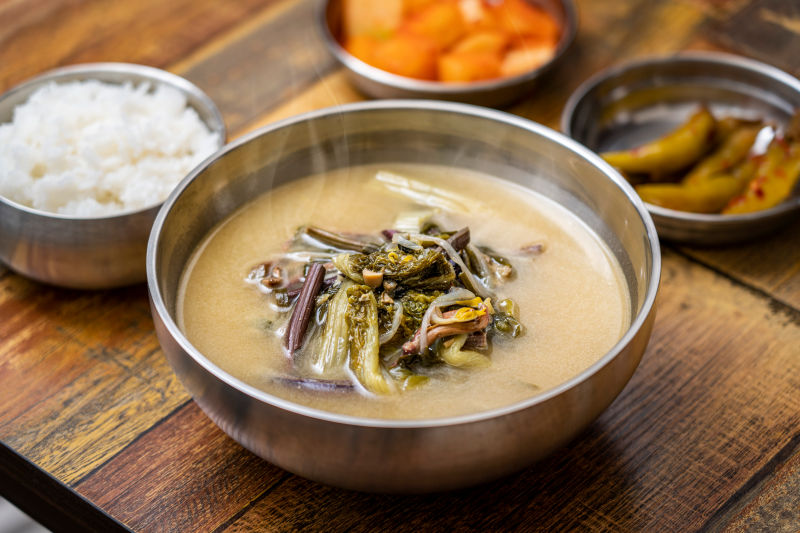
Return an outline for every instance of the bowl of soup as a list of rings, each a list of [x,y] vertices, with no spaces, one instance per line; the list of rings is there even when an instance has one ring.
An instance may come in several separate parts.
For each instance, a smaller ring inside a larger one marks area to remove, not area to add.
[[[317,111],[268,126],[230,144],[186,178],[159,211],[148,246],[148,281],[156,330],[169,363],[203,411],[230,436],[257,455],[289,471],[320,482],[363,491],[414,493],[446,490],[482,483],[530,465],[573,439],[611,403],[632,376],[649,341],[660,274],[660,252],[654,226],[643,204],[623,178],[593,153],[551,129],[505,113],[461,104],[421,101],[386,101],[360,103]]]

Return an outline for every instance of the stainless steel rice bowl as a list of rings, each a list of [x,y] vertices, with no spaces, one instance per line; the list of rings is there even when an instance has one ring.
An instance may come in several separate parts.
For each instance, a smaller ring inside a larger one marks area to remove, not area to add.
[[[660,250],[652,221],[631,187],[596,155],[560,134],[541,125],[505,113],[461,104],[424,101],[387,101],[354,104],[310,113],[263,128],[227,146],[184,180],[165,203],[157,217],[148,246],[148,282],[156,331],[169,363],[201,408],[229,435],[257,455],[291,472],[328,484],[357,490],[405,493],[439,491],[476,484],[510,473],[539,460],[578,435],[614,400],[633,374],[648,342],[655,313],[654,304],[660,276]],[[296,404],[257,389],[228,374],[195,349],[175,323],[180,278],[194,249],[215,225],[256,196],[282,184],[324,170],[381,162],[444,164],[486,172],[528,187],[566,206],[605,241],[621,264],[631,296],[631,325],[620,341],[593,366],[561,385],[513,405],[463,416],[420,420],[370,419],[331,413]]]
[[[161,203],[144,209],[106,216],[84,217],[52,213],[26,206],[0,196],[0,260],[16,272],[41,282],[76,289],[102,289],[122,286],[144,281],[146,246],[151,227]],[[35,90],[53,82],[63,83],[75,81],[94,80],[114,84],[147,82],[166,85],[181,92],[186,98],[187,104],[194,108],[209,130],[218,134],[220,147],[224,144],[226,135],[223,119],[215,104],[197,87],[181,77],[159,69],[140,65],[120,63],[90,63],[55,69],[18,85],[0,96],[0,124],[11,121],[15,107],[25,102]]]

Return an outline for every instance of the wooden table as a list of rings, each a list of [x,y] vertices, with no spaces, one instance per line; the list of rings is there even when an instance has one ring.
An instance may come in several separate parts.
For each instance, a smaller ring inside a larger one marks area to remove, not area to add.
[[[534,467],[488,485],[452,493],[414,497],[361,494],[336,489],[296,477],[250,454],[214,426],[191,400],[166,363],[153,331],[145,285],[105,292],[76,292],[39,285],[0,268],[0,493],[52,529],[109,531],[114,529],[187,531],[298,530],[639,530],[648,531],[737,530],[797,531],[800,527],[800,221],[773,236],[747,245],[710,249],[664,245],[659,312],[650,345],[636,374],[619,398],[579,439]],[[0,91],[51,67],[89,61],[124,61],[154,65],[185,76],[206,91],[220,106],[232,137],[297,112],[360,99],[323,48],[312,24],[312,3],[296,0],[135,0],[0,0]],[[755,57],[800,76],[800,6],[795,1],[685,0],[578,1],[582,21],[575,47],[532,96],[510,110],[554,127],[567,95],[585,78],[608,65],[631,58],[688,49],[721,49]]]

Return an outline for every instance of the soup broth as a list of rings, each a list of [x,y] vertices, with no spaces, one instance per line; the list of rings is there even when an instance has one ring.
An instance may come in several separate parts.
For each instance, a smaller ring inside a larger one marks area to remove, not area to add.
[[[202,242],[183,273],[178,305],[178,324],[193,345],[220,368],[250,385],[287,400],[326,411],[373,418],[414,419],[462,415],[508,405],[550,389],[590,367],[616,343],[629,326],[631,304],[621,268],[600,239],[576,217],[556,203],[522,187],[488,175],[451,167],[412,165],[385,165],[348,168],[296,180],[254,199],[218,225]],[[496,289],[497,301],[510,296],[518,304],[525,333],[517,338],[501,338],[492,343],[488,368],[451,368],[436,373],[424,386],[387,395],[375,395],[359,391],[313,391],[288,385],[275,377],[291,376],[297,371],[286,354],[281,339],[283,316],[269,304],[267,296],[245,281],[253,267],[284,250],[299,228],[310,224],[335,231],[374,234],[391,227],[400,213],[421,210],[421,203],[437,203],[434,195],[411,194],[375,178],[379,169],[414,178],[454,201],[436,206],[435,219],[448,228],[469,227],[473,242],[507,253],[517,275]],[[533,244],[543,244],[543,252],[529,257],[512,253]]]

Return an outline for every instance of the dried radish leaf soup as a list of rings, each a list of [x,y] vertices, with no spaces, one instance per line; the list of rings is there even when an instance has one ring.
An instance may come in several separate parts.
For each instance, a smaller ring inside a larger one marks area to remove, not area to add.
[[[296,180],[253,200],[211,231],[195,252],[182,277],[178,309],[179,326],[195,347],[221,368],[250,385],[295,402],[327,411],[374,418],[411,419],[443,417],[476,412],[514,403],[558,385],[591,366],[617,342],[629,325],[629,297],[620,266],[597,236],[566,209],[529,190],[488,175],[450,167],[399,164],[348,168]],[[255,289],[248,276],[269,258],[288,254],[300,228],[314,227],[347,234],[375,236],[418,213],[445,229],[469,228],[472,243],[489,247],[510,261],[515,275],[491,287],[491,303],[513,298],[524,333],[517,337],[491,335],[491,348],[485,354],[490,364],[459,368],[442,363],[421,369],[427,379],[421,385],[374,395],[362,387],[340,386],[354,377],[345,371],[328,385],[314,389],[296,384],[295,377],[308,377],[304,353],[310,349],[311,328],[294,362],[288,355],[283,341],[288,315],[271,294]]]

